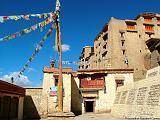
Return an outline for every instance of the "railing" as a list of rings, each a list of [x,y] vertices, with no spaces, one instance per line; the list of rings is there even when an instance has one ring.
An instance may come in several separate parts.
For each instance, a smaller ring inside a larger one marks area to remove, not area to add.
[[[154,31],[153,28],[153,26],[145,26],[146,31]]]
[[[152,22],[152,19],[146,19],[145,17],[144,21],[147,22]]]
[[[135,29],[135,25],[127,25],[127,29]]]
[[[96,80],[90,80],[82,79],[81,82],[81,88],[104,88],[104,80],[102,79],[97,80],[99,79]]]

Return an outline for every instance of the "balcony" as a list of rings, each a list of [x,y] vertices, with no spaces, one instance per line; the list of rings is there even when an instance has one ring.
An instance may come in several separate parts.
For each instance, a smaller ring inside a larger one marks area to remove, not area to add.
[[[127,31],[131,31],[136,32],[137,30],[135,25],[127,25]]]
[[[104,88],[104,80],[103,79],[91,80],[82,79],[81,82],[81,88]]]
[[[153,24],[153,22],[152,18],[144,18],[144,23],[149,24]]]
[[[153,26],[149,25],[145,25],[145,31],[148,33],[154,33],[154,31]]]

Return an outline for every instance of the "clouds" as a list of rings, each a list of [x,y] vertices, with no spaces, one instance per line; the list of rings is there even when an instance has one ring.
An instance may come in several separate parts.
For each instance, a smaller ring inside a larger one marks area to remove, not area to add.
[[[63,44],[62,47],[62,52],[65,52],[70,51],[70,45],[66,44]],[[53,48],[57,51],[56,47]]]
[[[65,52],[70,51],[70,46],[66,44],[63,44],[62,47],[62,51]]]
[[[19,72],[13,72],[8,75],[2,75],[4,76],[0,77],[0,81],[1,80],[11,83],[11,78],[12,76],[14,78],[13,82],[14,80],[14,84],[24,87],[29,86],[31,86],[31,82],[29,80],[27,76],[21,75],[20,79],[18,76]]]

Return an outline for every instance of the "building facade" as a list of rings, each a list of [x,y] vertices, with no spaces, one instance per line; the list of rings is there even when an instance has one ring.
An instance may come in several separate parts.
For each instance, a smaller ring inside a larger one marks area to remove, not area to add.
[[[123,20],[117,19],[112,17],[110,21],[105,25],[101,31],[97,36],[94,41],[94,47],[88,46],[84,47],[80,57],[81,64],[80,65],[80,69],[99,69],[111,68],[122,69],[129,68],[134,69],[134,79],[137,80],[144,78],[147,70],[154,67],[159,66],[160,60],[159,54],[160,50],[160,14],[152,13],[144,13],[139,15],[133,20]],[[92,51],[87,49],[92,49],[90,48],[94,48]]]
[[[117,87],[129,84],[129,83],[133,83],[133,69],[88,69],[84,70],[79,70],[77,74],[78,74],[79,82],[79,88],[81,92],[83,98],[82,107],[82,113],[92,112],[97,113],[106,112],[110,112],[114,102]]]
[[[43,84],[41,88],[26,88],[26,94],[24,108],[24,117],[26,120],[28,119],[32,119],[49,118],[56,117],[58,112],[58,99],[57,97],[58,93],[57,89],[58,83],[59,69],[55,67],[44,67],[43,72]],[[79,83],[77,75],[75,72],[73,72],[71,68],[63,68],[62,72],[63,74],[63,112],[68,114],[65,116],[68,117],[74,117],[74,113],[76,115],[78,115],[82,113],[81,103],[82,101],[82,97],[79,91],[78,84]]]

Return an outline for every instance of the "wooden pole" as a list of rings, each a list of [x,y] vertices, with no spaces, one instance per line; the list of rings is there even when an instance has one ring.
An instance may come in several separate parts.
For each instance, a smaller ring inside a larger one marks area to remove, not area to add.
[[[60,46],[59,57],[60,61],[59,66],[59,84],[58,82],[59,87],[59,91],[60,95],[59,96],[59,100],[58,98],[59,102],[58,106],[59,108],[59,112],[63,112],[63,82],[62,69],[63,69],[62,66],[62,52],[61,39],[60,26],[59,29],[59,35],[60,33],[59,42],[59,48]],[[58,24],[59,25],[60,25],[59,21]]]
[[[59,18],[60,10],[60,1],[58,0],[56,2],[56,9],[55,9],[57,17],[56,22],[57,34],[56,32],[57,36],[57,46],[59,54],[59,62],[60,60],[59,65],[59,72],[58,87],[58,112],[63,112],[63,83],[62,68],[63,70],[62,65],[62,50],[61,39],[60,24]]]

